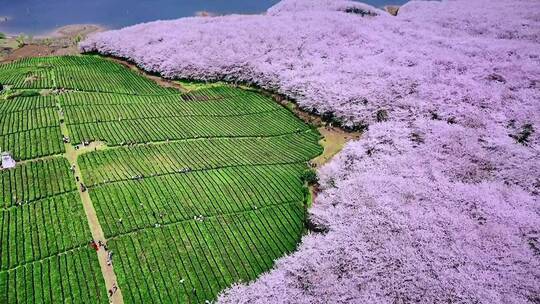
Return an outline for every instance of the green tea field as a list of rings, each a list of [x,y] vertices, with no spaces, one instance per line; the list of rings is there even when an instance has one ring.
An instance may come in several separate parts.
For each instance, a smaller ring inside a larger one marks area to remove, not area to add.
[[[226,85],[205,86],[188,92],[163,87],[123,65],[96,56],[68,56],[24,59],[0,66],[0,83],[4,88],[0,96],[0,150],[9,152],[17,164],[15,168],[0,170],[0,303],[171,303],[203,303],[214,300],[219,292],[237,282],[251,281],[272,268],[276,259],[294,251],[304,232],[308,192],[303,179],[310,160],[321,154],[320,134],[270,98],[257,92]],[[92,240],[103,242],[103,246],[91,246]]]

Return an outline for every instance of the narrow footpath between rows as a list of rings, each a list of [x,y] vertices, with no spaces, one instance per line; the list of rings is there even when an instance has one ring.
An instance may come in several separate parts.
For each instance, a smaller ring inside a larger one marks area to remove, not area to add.
[[[79,193],[84,209],[92,236],[92,239],[97,242],[101,241],[105,246],[107,242],[89,194],[87,189],[82,189],[79,184],[85,184],[77,161],[78,155],[84,151],[81,150],[76,150],[70,142],[64,144],[65,148],[65,152],[64,156],[68,161],[70,165],[74,165],[73,169],[74,171],[73,178],[79,177],[79,182],[76,181]],[[100,266],[104,279],[108,295],[111,290],[115,290],[112,296],[108,297],[110,302],[116,304],[122,304],[124,303],[121,290],[118,285],[116,275],[113,268],[113,264],[108,265],[108,253],[103,247],[99,247],[97,254]],[[58,104],[61,132],[64,137],[69,138],[69,132],[65,123],[63,111],[59,103]]]

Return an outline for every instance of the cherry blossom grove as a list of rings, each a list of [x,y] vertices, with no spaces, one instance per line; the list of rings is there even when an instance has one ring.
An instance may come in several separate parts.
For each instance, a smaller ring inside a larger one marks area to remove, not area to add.
[[[368,126],[361,140],[350,143],[328,164],[319,170],[321,192],[309,211],[310,219],[323,232],[312,232],[304,237],[296,252],[277,261],[275,269],[251,283],[235,285],[220,296],[219,302],[229,303],[540,303],[540,105],[540,2],[535,0],[414,1],[402,6],[397,17],[359,2],[335,0],[284,0],[264,14],[185,18],[171,21],[158,21],[94,35],[81,44],[81,49],[129,59],[145,69],[170,78],[219,79],[246,82],[292,97],[303,109],[334,117],[345,126]]]

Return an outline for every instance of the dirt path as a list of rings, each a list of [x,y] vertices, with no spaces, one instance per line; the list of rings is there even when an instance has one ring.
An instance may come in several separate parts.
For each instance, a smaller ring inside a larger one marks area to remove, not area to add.
[[[107,241],[105,237],[89,194],[88,190],[84,191],[79,186],[78,182],[78,191],[81,198],[92,236],[93,240],[102,242],[107,245]],[[101,248],[97,252],[97,254],[100,266],[105,282],[106,287],[108,291],[112,289],[114,285],[118,288],[114,294],[109,299],[111,303],[124,304],[122,293],[118,285],[116,275],[112,265],[107,265],[107,258],[108,252]],[[66,143],[65,146],[66,151],[64,155],[71,165],[75,165],[74,172],[74,179],[77,175],[80,179],[80,183],[84,183],[84,182],[77,160],[81,150],[76,150],[71,143]],[[61,125],[61,131],[63,136],[69,137],[69,132],[65,122],[63,122],[64,117],[61,108],[59,111],[59,116],[62,122]],[[58,106],[60,108],[59,103]]]

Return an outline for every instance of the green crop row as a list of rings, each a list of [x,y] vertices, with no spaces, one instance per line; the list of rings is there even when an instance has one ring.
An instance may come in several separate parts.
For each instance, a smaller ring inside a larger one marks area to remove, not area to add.
[[[109,146],[121,145],[125,143],[143,143],[157,141],[175,140],[193,138],[236,137],[276,136],[305,130],[309,128],[285,110],[276,110],[276,111],[233,117],[186,117],[156,118],[133,120],[115,121],[72,125],[68,125],[73,141],[77,143],[84,141],[105,141]]]
[[[254,165],[288,163],[301,163],[313,158],[323,151],[317,143],[318,135],[310,130],[304,132],[275,137],[253,138],[221,138],[192,140],[163,144],[142,145],[127,148],[111,149],[82,155],[79,160],[87,185],[106,183],[111,181],[131,179],[136,176],[148,176],[190,170],[196,170],[244,165]]]
[[[261,95],[254,92],[238,88],[222,85],[215,86],[194,90],[184,94],[183,93],[181,97],[183,101],[198,102],[196,101],[205,102],[215,100],[220,100],[227,99],[232,97],[241,96],[245,96],[251,98],[258,96],[262,97]]]
[[[19,97],[6,100],[0,100],[0,113],[5,114],[3,113],[17,112],[21,112],[40,109],[47,108],[56,108],[56,99],[50,95],[48,96]]]
[[[146,106],[163,103],[167,104],[176,102],[180,100],[180,93],[176,92],[175,94],[159,95],[151,95],[153,96],[146,95],[142,96],[110,93],[88,92],[78,92],[75,91],[59,95],[60,102],[63,108],[78,107],[90,107],[97,106],[95,107],[118,106],[129,105],[133,106],[138,105]]]
[[[303,183],[300,178],[304,165],[283,165],[236,167],[222,169],[173,174],[139,180],[119,182],[93,188],[89,191],[105,234],[109,237],[140,229],[192,219],[201,216],[206,217],[248,211],[266,206],[304,200]]]
[[[199,221],[193,220],[145,230],[110,240],[111,248],[118,253],[115,264],[115,269],[124,292],[124,300],[129,303],[201,303],[214,299],[220,291],[235,282],[253,280],[260,274],[272,268],[275,259],[293,250],[300,238],[303,230],[302,221],[304,214],[302,204],[300,202],[264,208],[252,212],[221,216]]]
[[[64,158],[56,157],[50,159],[33,161],[18,165],[15,169],[11,170],[0,171],[0,202],[3,208],[24,204],[51,196],[73,191],[76,187],[69,169],[69,164]]]
[[[254,92],[223,85],[183,94],[177,91],[170,91],[170,94],[150,95],[141,95],[143,96],[122,94],[91,92],[80,92],[74,91],[59,96],[63,107],[74,106],[103,105],[145,104],[150,103],[154,104],[161,103],[173,103],[178,101],[182,101],[189,107],[203,111],[209,108],[207,104],[215,104],[219,101],[227,101],[232,99],[249,103],[253,102],[249,99],[267,99],[267,106],[278,106],[265,97]],[[232,109],[225,108],[228,112]],[[255,100],[254,104],[258,101]]]
[[[23,160],[63,153],[64,149],[61,132],[59,124],[59,118],[55,104],[54,96],[36,96],[34,97],[17,97],[10,99],[0,101],[0,147],[2,151],[10,151],[16,160]]]
[[[34,129],[22,132],[0,135],[0,146],[3,151],[10,151],[16,160],[25,160],[37,158],[45,156],[55,155],[63,153],[65,150],[62,140],[62,135],[59,127],[43,127],[45,128]]]
[[[91,93],[72,93],[60,95],[60,100],[66,115],[68,124],[74,124],[128,120],[132,120],[144,118],[158,118],[192,116],[237,116],[279,110],[280,106],[259,95],[250,96],[235,96],[225,99],[202,102],[188,102],[182,101],[180,95],[154,96],[133,96],[129,95],[121,98],[127,102],[114,102],[119,96],[115,94]],[[90,100],[110,101],[110,103],[95,103]]]
[[[103,64],[103,60],[99,58],[91,56],[64,56],[60,57],[28,57],[24,58],[8,63],[0,65],[0,71],[5,70],[10,70],[24,68],[43,68],[57,66],[61,65],[64,66],[78,65],[76,66],[90,65]]]
[[[22,132],[42,128],[53,127],[59,125],[59,118],[56,109],[52,108],[39,108],[35,109],[31,109],[24,111],[2,113],[0,117],[0,135],[4,135]]]
[[[104,92],[139,95],[150,95],[169,94],[175,92],[161,87],[154,82],[146,78],[138,76],[135,72],[123,68],[115,70],[116,69],[103,68],[104,65],[87,65],[83,66],[59,66],[55,68],[56,74],[56,87],[83,91],[98,92]],[[110,65],[116,65],[111,62]]]
[[[41,89],[54,88],[54,72],[51,68],[47,67],[21,67],[23,68],[9,69],[0,69],[0,83],[6,85],[11,85],[13,89]]]
[[[102,274],[99,269],[99,265],[95,251],[87,247],[81,247],[31,263],[5,271],[0,271],[0,303],[34,303],[38,304],[45,303],[109,303]]]
[[[48,57],[37,60],[25,60],[10,64],[0,65],[0,83],[10,85],[14,88],[35,88],[45,89],[60,88],[72,90],[103,92],[140,95],[150,95],[171,94],[174,90],[163,88],[154,82],[144,77],[139,76],[136,72],[125,68],[119,64],[99,58],[91,57],[65,56],[67,57]]]
[[[79,196],[76,192],[56,196],[25,204],[0,210],[0,271],[10,269],[16,266],[36,261],[61,253],[88,243],[91,237],[86,219]]]

